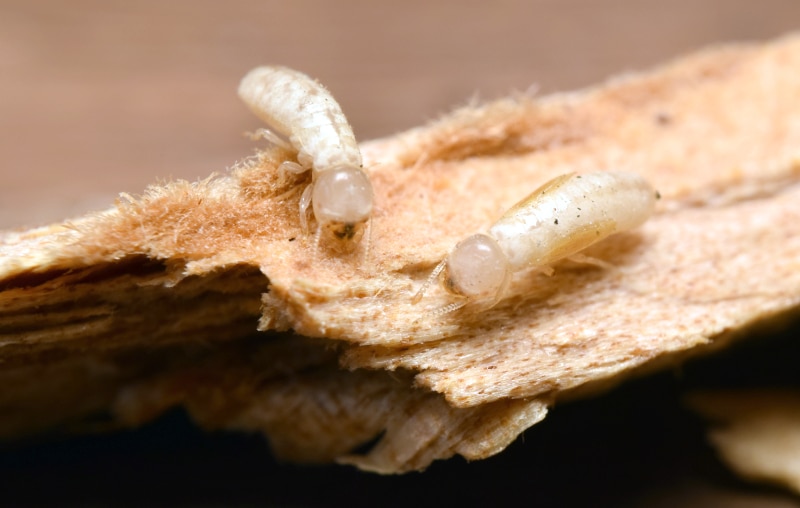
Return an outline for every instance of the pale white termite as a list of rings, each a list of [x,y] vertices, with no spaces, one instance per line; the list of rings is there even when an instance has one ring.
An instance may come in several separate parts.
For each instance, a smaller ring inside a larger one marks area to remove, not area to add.
[[[644,178],[634,173],[618,172],[599,172],[587,174],[566,174],[550,180],[510,209],[484,233],[475,234],[458,243],[445,259],[437,266],[411,302],[417,303],[434,280],[442,274],[442,287],[461,300],[437,310],[435,314],[440,315],[454,311],[473,301],[490,300],[490,306],[497,303],[505,291],[513,273],[530,268],[547,268],[551,264],[563,258],[577,255],[580,251],[612,234],[634,228],[645,222],[651,215],[658,195]],[[581,261],[592,262],[591,258],[579,257]]]
[[[373,191],[369,179],[363,170],[361,154],[351,127],[336,100],[319,82],[300,72],[280,66],[263,66],[251,70],[241,81],[238,91],[241,100],[273,130],[260,129],[257,133],[272,142],[297,152],[297,163],[286,161],[281,165],[281,169],[296,173],[312,170],[312,183],[304,191],[300,201],[300,219],[303,230],[308,233],[307,210],[311,204],[318,226],[316,240],[323,229],[351,246],[358,242],[371,215],[373,203]]]

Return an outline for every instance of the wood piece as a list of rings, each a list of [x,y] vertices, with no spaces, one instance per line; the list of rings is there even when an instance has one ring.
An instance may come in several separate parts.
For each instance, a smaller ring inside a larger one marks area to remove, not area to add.
[[[646,74],[623,76],[591,90],[536,99],[522,96],[459,110],[428,126],[362,145],[365,165],[376,190],[369,259],[314,248],[313,238],[302,235],[296,208],[304,180],[281,179],[274,168],[291,155],[275,147],[244,161],[230,174],[194,183],[176,182],[149,188],[142,197],[124,197],[109,211],[37,230],[3,233],[0,244],[0,360],[15,368],[95,352],[108,359],[136,348],[218,344],[250,336],[261,306],[260,330],[294,331],[332,343],[345,370],[334,371],[346,397],[380,390],[387,378],[363,373],[361,369],[410,372],[399,408],[420,407],[406,422],[385,418],[378,427],[394,425],[366,458],[337,457],[380,472],[396,472],[423,468],[432,460],[458,453],[477,459],[498,451],[522,430],[540,420],[551,401],[601,389],[640,372],[676,363],[690,355],[721,347],[749,324],[794,311],[800,299],[800,124],[793,113],[800,108],[800,36],[790,36],[765,45],[722,46],[687,57]],[[410,301],[432,268],[458,240],[491,224],[501,213],[540,184],[561,173],[615,170],[638,172],[650,180],[663,196],[654,218],[635,231],[613,236],[586,252],[614,266],[614,270],[559,262],[552,277],[534,273],[515,276],[507,298],[487,312],[460,311],[432,318],[431,311],[447,303],[447,295],[437,288],[418,306]],[[213,425],[264,429],[293,457],[305,457],[293,432],[305,427],[276,412],[270,419],[215,421]],[[371,422],[371,405],[340,402],[350,421]],[[203,399],[183,393],[165,402],[188,404],[201,422],[206,421]],[[122,382],[131,408],[150,397],[133,382]],[[299,399],[328,401],[332,394],[312,383]],[[171,378],[167,371],[153,377],[152,395]],[[420,444],[418,428],[427,428],[428,441]]]
[[[689,405],[710,421],[709,439],[725,462],[738,474],[753,481],[777,484],[788,488],[800,495],[800,392],[788,390],[761,390],[704,391],[692,394],[688,399]]]

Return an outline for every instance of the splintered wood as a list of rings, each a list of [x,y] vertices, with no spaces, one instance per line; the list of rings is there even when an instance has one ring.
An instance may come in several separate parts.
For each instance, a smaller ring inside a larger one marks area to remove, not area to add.
[[[368,257],[333,251],[303,233],[297,211],[306,175],[283,176],[275,168],[294,155],[277,146],[243,161],[231,174],[195,183],[177,182],[150,188],[142,197],[126,197],[108,211],[50,227],[0,235],[0,403],[3,435],[10,436],[56,426],[69,428],[96,414],[111,414],[119,425],[136,425],[180,404],[203,426],[265,431],[277,455],[295,461],[338,461],[385,474],[424,468],[432,461],[458,454],[473,460],[499,452],[527,428],[543,419],[553,401],[607,388],[634,374],[674,364],[691,355],[722,347],[752,323],[791,313],[800,301],[800,169],[800,38],[793,36],[765,45],[726,46],[701,52],[645,74],[624,76],[587,91],[533,99],[521,96],[460,110],[430,125],[360,146],[375,191]],[[642,174],[662,194],[652,218],[639,228],[610,237],[584,252],[610,268],[560,261],[550,277],[538,271],[515,273],[502,301],[487,311],[468,306],[443,316],[434,312],[452,301],[443,289],[432,286],[418,305],[411,301],[431,271],[459,240],[492,224],[511,206],[541,184],[561,174],[614,170]],[[352,450],[381,436],[377,443],[360,456]]]
[[[690,406],[712,422],[713,426],[709,438],[723,459],[735,472],[750,480],[783,485],[800,495],[800,392],[788,390],[732,390],[693,393],[688,400]]]

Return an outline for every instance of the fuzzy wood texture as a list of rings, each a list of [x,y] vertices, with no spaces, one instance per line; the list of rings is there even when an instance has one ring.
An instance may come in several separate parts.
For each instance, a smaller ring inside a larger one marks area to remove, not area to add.
[[[496,453],[542,417],[553,400],[603,389],[634,373],[676,363],[687,356],[723,346],[748,324],[792,312],[800,300],[800,120],[800,37],[788,37],[766,45],[723,46],[690,56],[646,74],[625,76],[591,90],[536,99],[522,96],[462,109],[428,126],[362,145],[365,167],[375,187],[375,207],[369,245],[342,255],[301,232],[297,204],[307,177],[283,178],[275,168],[292,154],[271,147],[240,163],[232,173],[195,183],[177,182],[151,187],[142,197],[125,196],[109,211],[37,230],[5,233],[0,239],[0,376],[23,377],[46,368],[74,373],[75,354],[99,368],[80,367],[82,379],[102,371],[107,392],[82,412],[112,408],[124,424],[140,423],[173,404],[184,404],[202,425],[264,430],[280,455],[295,460],[339,460],[382,473],[424,468],[430,461],[458,454],[477,459]],[[432,288],[417,306],[410,301],[437,262],[463,237],[486,228],[509,207],[549,179],[565,172],[636,171],[651,181],[662,197],[654,217],[639,229],[611,237],[585,252],[614,266],[610,270],[561,261],[550,278],[539,272],[516,274],[506,298],[488,311],[470,307],[439,317],[434,311],[453,301],[441,288]],[[264,336],[265,348],[281,343],[278,353],[242,357],[243,339],[254,332],[258,318],[260,331],[293,331],[319,340]],[[188,360],[216,347],[239,351],[194,368]],[[385,430],[386,434],[366,455],[350,456],[348,451]],[[26,429],[26,414],[42,416],[31,406],[6,427],[9,436]],[[140,349],[163,349],[168,360],[137,356]],[[31,400],[45,400],[49,391],[33,386]],[[0,395],[5,408],[22,400],[9,393]],[[53,425],[80,415],[51,413]],[[229,393],[206,380],[226,378]],[[324,429],[314,407],[327,406]],[[76,383],[71,396],[78,401],[86,384]]]

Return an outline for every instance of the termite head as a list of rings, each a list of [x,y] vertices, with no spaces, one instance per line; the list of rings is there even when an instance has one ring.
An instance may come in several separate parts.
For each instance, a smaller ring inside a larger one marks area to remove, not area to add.
[[[486,234],[475,234],[458,243],[446,259],[444,270],[443,286],[451,293],[472,300],[480,300],[493,298],[495,303],[499,300],[507,285],[510,277],[509,263],[505,255],[495,240]]]
[[[313,185],[312,204],[315,217],[321,228],[336,238],[354,244],[360,239],[364,231],[364,226],[371,216],[373,200],[373,189],[367,176],[359,167],[343,166],[334,168],[316,173]]]

